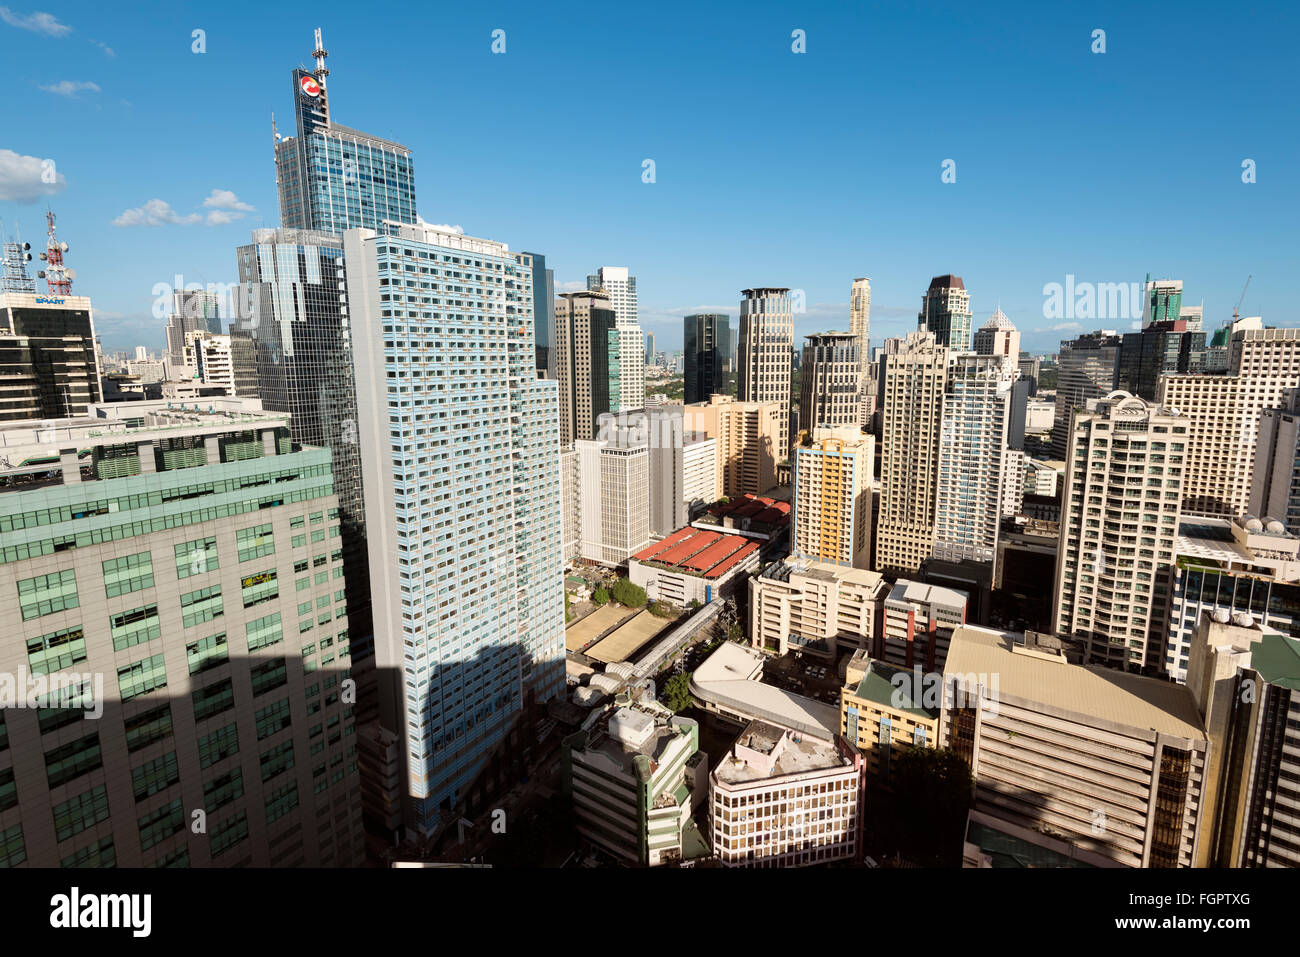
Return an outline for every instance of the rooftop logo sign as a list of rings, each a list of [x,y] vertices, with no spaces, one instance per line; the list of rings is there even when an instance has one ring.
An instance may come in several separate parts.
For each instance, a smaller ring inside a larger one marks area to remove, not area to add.
[[[300,78],[299,84],[302,94],[309,97],[315,98],[319,96],[320,92],[320,86],[316,79],[309,75],[305,75]]]

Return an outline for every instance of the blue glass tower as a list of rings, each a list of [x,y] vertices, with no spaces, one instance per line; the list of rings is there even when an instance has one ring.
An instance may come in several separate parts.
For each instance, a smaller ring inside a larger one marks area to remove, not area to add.
[[[276,132],[275,156],[282,225],[287,228],[340,233],[349,228],[362,227],[383,231],[384,220],[409,223],[417,222],[413,165],[410,150],[399,144],[336,124],[330,118],[325,61],[328,55],[321,43],[321,30],[316,29],[315,70],[298,67],[291,72],[297,137],[282,137]]]

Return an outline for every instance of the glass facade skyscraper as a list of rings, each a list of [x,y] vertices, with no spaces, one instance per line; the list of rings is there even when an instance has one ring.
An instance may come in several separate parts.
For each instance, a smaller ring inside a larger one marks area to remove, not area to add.
[[[265,409],[290,413],[294,441],[330,450],[341,518],[344,565],[353,630],[354,663],[361,692],[357,702],[363,718],[371,717],[376,706],[371,673],[374,652],[370,616],[370,600],[351,337],[340,302],[343,244],[337,235],[305,230],[261,229],[253,231],[252,243],[237,248],[238,286],[236,298],[241,315],[234,326],[235,333],[252,337],[258,393]]]
[[[684,402],[689,403],[707,402],[712,394],[725,392],[726,384],[724,369],[728,346],[729,317],[721,314],[699,314],[684,317]]]
[[[410,835],[428,836],[473,805],[476,783],[529,738],[543,704],[564,691],[564,615],[558,383],[535,376],[533,259],[502,244],[424,225],[399,227],[386,236],[360,229],[345,233],[346,293],[354,336],[361,456],[367,489],[366,522],[384,725],[402,737],[406,777],[405,827]],[[429,294],[446,282],[458,287],[455,300],[439,300]]]
[[[385,220],[408,223],[417,221],[413,164],[410,150],[400,144],[339,125],[330,118],[324,61],[328,54],[320,48],[318,32],[317,68],[311,71],[299,66],[292,71],[292,91],[297,137],[276,137],[275,154],[281,220],[283,227],[337,232],[356,227],[382,229]]]

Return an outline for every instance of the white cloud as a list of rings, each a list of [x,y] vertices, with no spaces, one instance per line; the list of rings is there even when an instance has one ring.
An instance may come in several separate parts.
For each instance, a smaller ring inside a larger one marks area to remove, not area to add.
[[[93,45],[97,46],[102,49],[107,56],[111,58],[116,57],[116,54],[114,50],[106,44],[97,40],[92,39],[88,41]]]
[[[569,281],[555,284],[556,293],[563,292],[572,292],[585,291],[587,287],[585,282]]]
[[[62,37],[73,31],[71,27],[59,21],[54,15],[43,12],[36,12],[24,15],[16,13],[6,6],[0,6],[0,20],[14,27],[54,37]]]
[[[95,83],[87,81],[76,81],[64,80],[57,83],[40,87],[43,91],[74,99],[79,92],[84,91],[99,93],[101,88]]]
[[[255,210],[253,206],[239,200],[234,191],[223,189],[213,189],[210,194],[203,202],[203,206],[222,210],[246,212]]]
[[[175,224],[186,225],[199,222],[203,219],[197,212],[183,216],[174,211],[166,201],[154,197],[141,207],[126,210],[113,220],[113,225],[121,227],[132,227],[143,226],[154,227],[166,224]]]
[[[418,225],[462,235],[464,231],[459,225],[437,224],[430,223],[417,214],[416,219]]]
[[[20,203],[31,203],[44,196],[53,195],[66,187],[66,181],[62,174],[56,171],[52,160],[44,160],[38,157],[22,155],[7,149],[0,149],[0,201]]]
[[[1083,328],[1081,324],[1077,322],[1066,322],[1047,327],[1043,331],[1049,332],[1070,331],[1077,331]]]
[[[209,226],[217,226],[226,225],[243,218],[245,213],[255,210],[252,205],[240,201],[233,191],[225,189],[213,189],[208,197],[204,201],[202,205],[210,210],[205,219],[205,224]]]

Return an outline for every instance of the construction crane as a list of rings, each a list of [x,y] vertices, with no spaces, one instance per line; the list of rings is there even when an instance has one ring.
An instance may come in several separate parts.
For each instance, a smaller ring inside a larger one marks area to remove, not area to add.
[[[1251,273],[1246,281],[1240,299],[1234,308],[1233,317],[1234,324],[1239,319],[1239,310],[1244,298],[1250,282],[1253,277]]]

